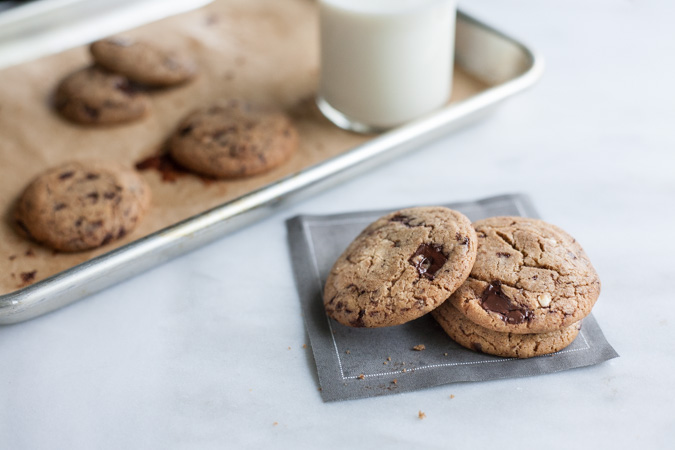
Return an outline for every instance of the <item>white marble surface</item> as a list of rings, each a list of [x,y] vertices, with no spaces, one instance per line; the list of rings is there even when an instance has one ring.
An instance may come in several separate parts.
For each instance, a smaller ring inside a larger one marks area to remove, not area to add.
[[[571,0],[565,2],[465,0],[464,7],[485,20],[530,42],[547,58],[547,71],[537,87],[510,101],[484,121],[201,249],[74,305],[28,323],[0,328],[0,449],[239,448],[336,448],[385,446],[389,448],[673,448],[675,441],[675,324],[673,317],[675,240],[669,235],[675,227],[675,60],[674,3],[665,1]],[[621,357],[601,365],[541,377],[444,386],[414,393],[328,404],[321,401],[307,339],[286,248],[284,219],[299,213],[327,213],[471,199],[517,190],[530,194],[544,218],[568,230],[585,246],[603,280],[603,293],[594,311],[598,321]],[[426,413],[426,420],[417,419],[419,409]]]

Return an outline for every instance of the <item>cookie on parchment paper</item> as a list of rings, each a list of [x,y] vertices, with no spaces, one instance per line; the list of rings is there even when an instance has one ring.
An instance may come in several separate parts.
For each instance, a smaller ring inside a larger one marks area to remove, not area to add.
[[[96,125],[105,125],[129,122],[139,119],[145,116],[150,107],[148,97],[143,93],[137,90],[124,76],[107,71],[98,67],[86,67],[66,76],[57,87],[54,97],[54,106],[61,115],[72,121],[83,124]]]
[[[186,55],[165,50],[151,43],[132,39],[126,36],[113,36],[95,42],[90,45],[90,51],[97,64],[109,70],[123,75],[135,82],[151,86],[165,87],[183,83],[193,78],[197,72],[196,64]]]
[[[278,166],[290,158],[298,146],[298,133],[290,119],[282,112],[241,100],[230,100],[197,110],[189,114],[179,125],[169,141],[169,151],[172,158],[186,168],[199,174],[217,178],[232,178],[256,175],[270,170]]]
[[[134,171],[113,163],[94,161],[67,163],[47,171],[39,176],[28,186],[19,199],[15,213],[15,223],[19,231],[27,237],[54,249],[67,252],[81,251],[105,245],[130,233],[137,225],[149,207],[151,195],[149,188],[139,175]]]

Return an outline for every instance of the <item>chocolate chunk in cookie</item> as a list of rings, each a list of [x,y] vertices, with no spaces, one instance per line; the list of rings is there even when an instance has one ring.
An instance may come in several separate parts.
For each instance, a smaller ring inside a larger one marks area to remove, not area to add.
[[[431,312],[433,316],[450,337],[459,344],[471,350],[498,356],[518,358],[527,358],[556,352],[562,350],[574,341],[578,334],[581,326],[581,322],[577,322],[562,329],[546,333],[530,334],[521,334],[493,331],[471,322],[449,302],[445,302],[438,308]]]
[[[91,43],[90,50],[92,55],[97,64],[114,72],[124,75],[133,81],[151,86],[170,86],[185,82],[193,78],[196,74],[196,65],[189,57],[165,50],[148,42],[137,41],[125,36],[114,36]]]
[[[261,106],[238,100],[232,100],[192,112],[179,125],[169,141],[169,153],[181,165],[194,172],[211,177],[226,178],[249,176],[265,172],[281,164],[291,157],[298,145],[298,134],[290,119],[281,112]]]
[[[124,77],[97,67],[87,67],[69,75],[61,81],[56,90],[54,98],[54,106],[63,116],[73,121],[84,124],[94,124],[98,125],[113,124],[133,121],[144,116],[149,109],[149,101],[146,95],[138,90]]]
[[[529,334],[551,332],[565,328],[579,321],[589,313],[600,293],[600,282],[597,274],[580,245],[568,234],[559,228],[540,220],[517,217],[496,217],[474,222],[478,238],[478,255],[471,274],[465,283],[448,300],[470,320],[483,327],[494,331]]]
[[[477,238],[469,220],[461,213],[442,207],[421,207],[406,209],[386,215],[368,226],[350,245],[334,264],[325,285],[323,297],[326,311],[330,317],[345,325],[360,327],[381,327],[401,324],[420,317],[442,304],[466,278],[470,272],[476,256]]]
[[[146,184],[137,173],[116,164],[104,162],[72,162],[47,171],[35,179],[26,189],[20,198],[15,213],[15,223],[19,232],[29,238],[57,250],[69,252],[89,249],[101,246],[123,237],[134,229],[142,218],[149,206],[150,192]]]

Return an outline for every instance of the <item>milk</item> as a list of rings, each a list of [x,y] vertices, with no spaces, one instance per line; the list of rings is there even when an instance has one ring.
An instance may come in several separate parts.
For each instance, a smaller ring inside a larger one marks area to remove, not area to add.
[[[321,74],[317,104],[327,117],[340,126],[358,131],[382,130],[402,124],[440,107],[447,102],[451,91],[456,0],[320,0],[321,54]]]

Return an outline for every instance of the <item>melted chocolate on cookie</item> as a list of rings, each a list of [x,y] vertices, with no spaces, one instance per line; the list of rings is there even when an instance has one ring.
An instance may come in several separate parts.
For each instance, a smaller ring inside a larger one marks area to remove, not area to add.
[[[490,283],[483,293],[481,305],[485,310],[499,314],[505,322],[512,324],[520,324],[532,318],[532,311],[514,304],[512,300],[502,292],[500,281],[497,280]]]
[[[424,276],[428,279],[433,280],[436,274],[447,261],[447,257],[441,252],[442,248],[441,246],[433,244],[421,244],[412,256],[408,260],[417,270],[420,276]]]

